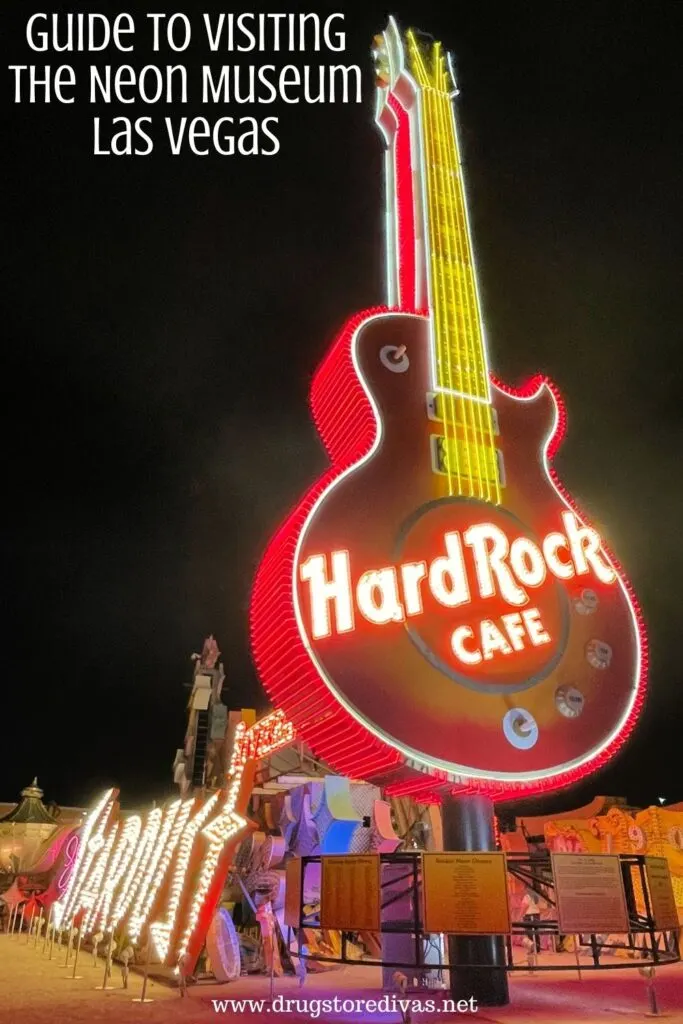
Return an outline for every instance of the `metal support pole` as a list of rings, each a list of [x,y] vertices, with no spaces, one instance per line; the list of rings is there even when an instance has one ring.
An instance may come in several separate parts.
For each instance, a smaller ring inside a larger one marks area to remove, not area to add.
[[[72,950],[73,932],[74,932],[73,923],[69,929],[67,939],[65,960],[62,966],[67,967],[69,963]]]
[[[114,937],[113,933],[109,942],[108,941],[105,962],[105,978],[103,986],[103,990],[107,990],[107,983],[111,976],[112,956],[112,947],[114,943]]]
[[[73,972],[71,976],[71,980],[81,980],[82,976],[77,976],[76,973],[77,964],[81,945],[82,937],[82,928],[78,928],[78,940],[75,955],[73,968]]]
[[[579,942],[580,936],[575,934],[574,939],[574,949],[578,978],[581,982],[582,978],[579,957]]]
[[[401,997],[405,997],[407,988],[408,980],[406,976],[398,970],[394,975],[394,980],[401,993]],[[403,1024],[412,1024],[412,1019],[408,1010],[400,1009]]]
[[[32,931],[33,924],[35,913],[35,904],[32,909],[27,936],[27,940],[26,944],[28,945],[30,942]]]
[[[450,993],[455,1000],[473,998],[481,1006],[502,1006],[509,1004],[509,996],[504,938],[500,936],[470,936],[448,935]],[[478,795],[446,798],[442,807],[444,847],[445,851],[485,852],[496,850],[492,802],[487,798]]]
[[[102,990],[106,992],[110,971],[110,953],[111,943],[109,943],[106,950],[104,970],[104,974],[102,986]]]
[[[36,927],[36,931],[34,941],[34,949],[36,948],[38,943],[38,939],[42,933],[43,915],[43,908],[41,904],[39,918]]]
[[[148,981],[148,976],[150,959],[151,945],[152,940],[150,935],[148,935],[146,950],[142,992],[140,997],[133,999],[133,1002],[138,1002],[142,1004],[147,1003],[151,1003],[153,999],[146,999],[146,993]]]
[[[179,981],[179,993],[181,998],[187,997],[187,988],[185,972],[184,968],[185,966],[186,955],[184,954],[179,957],[177,966]]]
[[[651,966],[640,968],[640,973],[645,979],[646,987],[648,998],[649,1009],[645,1014],[646,1017],[657,1017],[661,1016],[658,1006],[655,985],[655,968]]]
[[[298,956],[297,959],[297,972],[299,979],[299,986],[303,987],[307,979],[307,968],[306,961],[302,956],[302,947],[303,929],[298,928],[296,932],[296,939]]]
[[[18,937],[20,937],[23,931],[24,920],[25,912],[25,904],[22,904],[21,917],[20,925],[19,926]]]
[[[103,982],[101,986],[96,987],[97,990],[107,991],[109,987],[108,987],[107,982],[111,973],[111,952],[113,941],[113,934],[107,945],[105,956],[105,962]]]
[[[51,935],[51,926],[53,933],[52,920],[53,913],[53,909],[54,903],[50,907],[50,911],[47,919],[42,950],[42,955],[44,955],[46,950],[48,941]]]

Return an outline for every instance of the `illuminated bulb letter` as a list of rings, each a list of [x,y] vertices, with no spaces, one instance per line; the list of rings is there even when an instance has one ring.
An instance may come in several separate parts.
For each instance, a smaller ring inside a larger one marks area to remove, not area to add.
[[[128,870],[115,897],[115,901],[109,924],[113,929],[128,912],[143,881],[149,863],[156,845],[162,818],[162,808],[154,808],[148,814],[144,828],[139,836]]]
[[[591,567],[600,581],[606,584],[613,582],[617,576],[609,565],[602,558],[600,552],[601,542],[598,533],[590,527],[580,525],[575,515],[567,510],[562,516],[573,560],[576,567],[577,574],[581,575],[589,572]]]
[[[541,551],[535,543],[526,537],[520,537],[514,540],[510,549],[510,563],[513,571],[517,577],[525,586],[536,587],[543,583],[547,575],[546,565]]]
[[[496,591],[493,577],[495,573],[501,595],[508,604],[519,606],[528,602],[528,596],[524,590],[518,586],[504,560],[508,553],[509,547],[507,538],[501,529],[490,523],[485,523],[468,528],[464,536],[464,541],[473,551],[480,594],[482,598],[494,596]],[[490,541],[491,547],[487,547]]]
[[[447,555],[438,557],[432,562],[429,572],[429,584],[435,598],[446,607],[455,607],[470,601],[470,593],[465,568],[461,541],[458,532],[447,532],[444,538]],[[446,583],[448,577],[450,582]]]
[[[491,660],[497,650],[506,655],[512,654],[512,648],[496,625],[490,620],[483,620],[480,627],[481,641],[484,660]]]
[[[196,836],[214,810],[219,796],[217,791],[200,807],[192,819],[187,820],[179,840],[174,869],[167,892],[164,918],[150,925],[150,933],[153,943],[162,962],[164,962],[168,956],[178,913],[188,880],[187,875]]]
[[[474,637],[473,630],[467,626],[459,626],[454,630],[451,640],[451,644],[453,652],[458,659],[463,663],[467,665],[478,665],[482,660],[482,653],[478,650],[471,651],[466,649],[464,645],[465,639],[470,639]]]
[[[201,913],[202,908],[210,887],[221,855],[228,840],[246,827],[247,821],[233,811],[234,798],[229,795],[220,814],[203,829],[202,833],[208,841],[208,848],[203,857],[200,875],[194,891],[184,932],[178,946],[178,957],[179,961],[183,958]]]
[[[525,631],[521,616],[518,612],[506,614],[502,616],[502,621],[505,627],[510,641],[514,650],[519,651],[524,649],[524,641]]]
[[[540,619],[540,614],[537,608],[530,608],[521,613],[530,639],[535,646],[548,643],[552,640],[550,636],[545,630]]]
[[[560,579],[570,579],[574,577],[575,573],[575,568],[572,562],[567,563],[560,560],[558,553],[558,548],[564,548],[568,550],[569,546],[567,538],[561,532],[551,532],[545,538],[543,542],[543,553],[547,564],[553,574]]]
[[[116,840],[119,825],[115,824],[111,827],[106,841],[99,851],[92,867],[84,881],[74,906],[74,917],[80,909],[86,910],[82,922],[82,934],[89,934],[92,920],[97,909],[98,900],[109,865],[111,856]]]
[[[131,939],[137,940],[149,914],[153,900],[167,873],[171,857],[175,849],[180,832],[186,821],[192,808],[192,801],[188,800],[184,805],[178,799],[164,810],[159,832],[150,857],[146,863],[141,883],[137,889],[135,901],[132,906],[127,925]],[[176,817],[181,817],[181,830],[176,827]]]
[[[131,861],[140,836],[141,828],[141,819],[139,815],[133,815],[126,820],[125,824],[122,828],[109,864],[103,883],[95,914],[92,919],[92,930],[96,929],[99,921],[100,929],[104,931],[108,930],[110,908],[114,894],[124,877]]]
[[[416,615],[422,613],[423,607],[420,589],[420,584],[427,575],[426,561],[414,563],[407,563],[401,566],[401,573],[405,604],[406,615]]]
[[[377,624],[385,624],[393,621],[397,622],[404,620],[404,613],[398,595],[397,575],[395,568],[386,568],[376,571],[368,571],[361,576],[356,588],[356,597],[359,610],[368,621]]]
[[[354,628],[351,588],[349,556],[347,551],[336,551],[331,554],[332,572],[332,579],[328,581],[326,573],[326,558],[322,555],[311,556],[300,568],[301,581],[309,583],[312,634],[316,638],[329,636],[331,632],[329,605],[330,600],[334,603],[335,622],[337,632],[348,632]]]
[[[118,790],[109,789],[103,796],[95,808],[88,813],[81,835],[77,857],[66,888],[59,902],[55,904],[55,923],[57,928],[71,924],[75,913],[76,902],[84,882],[89,873],[94,857],[104,844],[103,838]]]

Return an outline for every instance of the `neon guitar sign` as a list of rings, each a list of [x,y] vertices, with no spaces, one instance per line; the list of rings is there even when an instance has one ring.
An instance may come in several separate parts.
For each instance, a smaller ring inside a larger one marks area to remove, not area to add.
[[[251,611],[253,654],[266,689],[317,753],[343,774],[383,783],[389,793],[431,794],[445,787],[518,795],[565,785],[604,764],[627,738],[643,705],[647,644],[637,603],[619,565],[561,485],[550,463],[565,431],[564,405],[554,384],[540,376],[515,391],[490,374],[474,264],[453,102],[456,89],[449,60],[436,42],[424,43],[392,20],[375,42],[378,123],[386,144],[387,305],[354,316],[341,331],[314,378],[311,395],[314,418],[331,460],[331,469],[308,493],[270,543],[255,580]]]

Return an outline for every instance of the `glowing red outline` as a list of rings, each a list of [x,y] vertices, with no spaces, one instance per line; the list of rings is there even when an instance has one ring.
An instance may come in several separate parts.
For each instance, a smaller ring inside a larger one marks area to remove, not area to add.
[[[603,549],[610,560],[626,592],[637,626],[640,645],[640,671],[636,684],[636,694],[629,715],[620,732],[595,758],[581,766],[579,778],[601,767],[615,755],[629,737],[642,710],[646,693],[649,662],[649,647],[647,633],[641,607],[629,578],[622,566],[609,547],[601,537]],[[550,378],[540,373],[528,378],[519,388],[511,388],[490,372],[490,380],[499,391],[517,398],[528,398],[545,385],[553,397],[557,411],[557,423],[546,449],[546,468],[551,481],[565,502],[585,525],[595,529],[594,525],[586,516],[562,482],[552,464],[552,460],[559,449],[567,431],[567,418],[566,407],[559,388]]]
[[[394,142],[394,158],[396,189],[396,202],[398,229],[397,247],[399,294],[399,300],[402,308],[407,310],[414,308],[416,291],[415,218],[409,114],[393,93],[389,93],[387,102],[395,117],[397,124]]]
[[[632,731],[644,703],[648,661],[647,637],[639,604],[623,568],[607,547],[603,545],[626,590],[638,626],[641,648],[641,663],[634,704],[619,734],[588,762],[545,779],[522,781],[467,779],[455,786],[443,773],[425,773],[409,766],[402,754],[367,730],[341,706],[317,672],[298,629],[292,591],[295,552],[299,534],[315,502],[340,475],[367,455],[376,440],[377,430],[373,410],[354,368],[352,353],[354,334],[365,321],[380,314],[412,312],[379,305],[348,319],[313,378],[310,397],[314,421],[333,464],[305,495],[269,543],[255,577],[250,606],[250,629],[254,661],[265,688],[276,706],[283,709],[299,736],[342,775],[386,785],[387,795],[411,795],[428,803],[436,799],[438,790],[487,794],[495,799],[512,799],[561,788],[576,782],[605,764],[620,749]],[[557,403],[557,422],[546,449],[546,463],[551,481],[567,503],[586,525],[590,524],[560,481],[551,464],[566,431],[566,409],[558,388],[545,376],[536,374],[515,390],[491,374],[491,382],[502,392],[519,399],[528,398],[545,384]],[[425,311],[412,311],[424,317]]]
[[[267,692],[276,705],[283,709],[299,735],[339,772],[352,778],[391,778],[403,761],[402,755],[366,730],[338,702],[318,674],[299,633],[291,590],[295,551],[299,534],[314,503],[334,480],[368,453],[376,438],[376,424],[372,408],[354,368],[352,357],[353,335],[365,321],[378,314],[402,311],[378,305],[347,320],[314,376],[310,396],[314,421],[333,464],[310,489],[278,531],[267,548],[254,581],[250,610],[250,627],[254,660]]]

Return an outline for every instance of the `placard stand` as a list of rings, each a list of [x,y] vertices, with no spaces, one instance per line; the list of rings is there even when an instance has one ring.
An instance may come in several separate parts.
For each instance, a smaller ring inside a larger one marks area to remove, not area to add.
[[[38,940],[42,935],[43,915],[43,908],[41,904],[39,918],[36,926],[34,938],[34,949],[37,948]]]
[[[31,939],[33,927],[34,918],[35,914],[35,906],[32,908],[27,938],[27,945],[29,944]]]
[[[477,936],[447,935],[449,965],[450,993],[455,1000],[474,998],[478,1006],[501,1006],[509,1004],[509,997],[504,940],[503,936]],[[492,802],[487,797],[477,796],[446,797],[442,806],[444,852],[480,852],[496,850]]]
[[[75,952],[75,955],[73,967],[73,971],[70,977],[70,980],[82,980],[82,976],[76,974],[78,960],[81,946],[82,938],[82,928],[78,928],[78,940]]]
[[[669,1014],[663,1014],[659,1011],[655,986],[655,968],[652,966],[647,966],[639,969],[639,973],[643,976],[645,980],[649,1006],[649,1010],[645,1014],[646,1017],[665,1017]]]
[[[51,904],[44,935],[44,939],[42,949],[42,955],[44,955],[49,941],[51,946],[51,936],[54,931],[54,926],[52,922],[54,904]]]
[[[107,991],[112,990],[115,986],[108,986],[107,983],[111,975],[112,953],[112,946],[114,943],[114,934],[112,930],[110,939],[107,944],[105,954],[105,965],[103,982],[101,986],[95,986],[96,990]]]
[[[148,936],[147,942],[142,991],[140,997],[136,997],[131,1001],[142,1004],[154,1002],[153,998],[147,999],[146,995],[150,962],[151,946],[152,941],[151,936]]]

